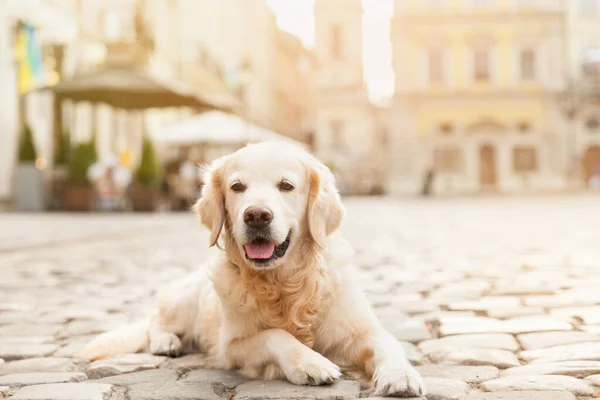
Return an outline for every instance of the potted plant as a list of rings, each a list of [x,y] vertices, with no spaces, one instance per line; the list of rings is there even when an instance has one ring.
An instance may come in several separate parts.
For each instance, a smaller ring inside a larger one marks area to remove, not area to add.
[[[131,203],[134,211],[155,211],[158,207],[160,203],[160,193],[161,171],[159,163],[152,142],[149,138],[144,137],[140,164],[134,175],[134,181],[131,190]]]
[[[42,172],[36,166],[37,154],[32,133],[30,127],[25,125],[21,134],[19,144],[18,163],[15,169],[15,198],[17,211],[42,211],[44,208],[44,188]]]
[[[65,189],[64,200],[64,204],[67,209],[73,211],[88,211],[93,210],[94,200],[92,187],[88,177],[88,171],[90,167],[95,161],[95,155],[94,142],[78,144],[70,154],[68,167],[67,182]]]
[[[63,202],[65,194],[64,193],[68,175],[68,159],[70,147],[69,138],[69,134],[65,132],[59,136],[54,153],[52,174],[51,191],[52,198],[51,201],[51,207],[54,209],[59,209],[64,208]]]

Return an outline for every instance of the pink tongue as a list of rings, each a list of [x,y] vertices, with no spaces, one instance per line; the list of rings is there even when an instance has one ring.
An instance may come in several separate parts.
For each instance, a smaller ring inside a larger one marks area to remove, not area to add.
[[[266,259],[271,258],[274,252],[275,247],[274,243],[249,243],[244,245],[244,247],[249,258],[256,259]]]

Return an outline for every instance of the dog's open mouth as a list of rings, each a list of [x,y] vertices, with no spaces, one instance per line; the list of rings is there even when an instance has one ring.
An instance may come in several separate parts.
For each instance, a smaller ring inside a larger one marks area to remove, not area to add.
[[[244,245],[245,254],[247,259],[257,263],[265,263],[284,256],[289,246],[291,239],[291,232],[290,230],[285,241],[278,245],[274,242],[266,238],[258,237]]]

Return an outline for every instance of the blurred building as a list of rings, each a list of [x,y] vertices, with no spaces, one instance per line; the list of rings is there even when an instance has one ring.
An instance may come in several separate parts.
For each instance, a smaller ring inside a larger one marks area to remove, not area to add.
[[[396,81],[396,95],[386,118],[392,131],[394,152],[399,158],[394,164],[394,191],[398,193],[418,193],[427,170],[435,171],[436,193],[468,193],[490,189],[506,192],[528,190],[559,189],[564,183],[565,149],[563,114],[558,106],[560,96],[565,86],[565,22],[563,4],[561,0],[527,1],[511,1],[397,0],[395,4],[395,15],[392,22],[393,59]]]
[[[563,106],[568,125],[566,129],[568,139],[565,147],[569,160],[569,171],[575,179],[582,179],[588,185],[593,175],[600,176],[600,0],[565,1],[567,62],[568,60],[567,78],[569,82],[565,95]]]
[[[383,183],[378,171],[382,160],[378,157],[376,113],[370,102],[363,75],[362,1],[358,0],[320,0],[315,3],[315,53],[318,61],[317,78],[317,98],[315,152],[321,159],[329,165],[338,178],[342,191],[348,193],[366,193],[377,190]]]
[[[9,201],[12,195],[14,165],[16,161],[20,125],[26,121],[34,131],[38,156],[46,159],[51,157],[52,109],[51,95],[32,91],[39,87],[56,82],[62,72],[62,50],[65,44],[70,42],[76,36],[77,30],[74,12],[75,1],[65,0],[2,0],[0,4],[0,89],[0,175],[0,203]],[[23,39],[28,41],[29,50],[34,49],[37,53],[34,61],[30,59],[30,55],[24,53]],[[23,37],[25,25],[29,33],[27,38]],[[26,69],[31,76],[25,77],[22,72]]]
[[[273,72],[275,83],[274,87],[275,93],[275,121],[273,129],[278,132],[294,139],[308,144],[312,144],[315,128],[315,120],[316,80],[315,71],[316,63],[312,52],[306,49],[297,37],[287,32],[277,29],[275,36],[276,45],[275,52],[275,61]]]

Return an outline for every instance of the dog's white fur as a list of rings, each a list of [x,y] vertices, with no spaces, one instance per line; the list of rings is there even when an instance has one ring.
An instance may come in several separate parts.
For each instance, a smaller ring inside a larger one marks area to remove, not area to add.
[[[352,249],[333,233],[341,223],[344,212],[331,172],[313,157],[296,147],[271,143],[263,143],[248,146],[213,163],[206,173],[202,199],[195,206],[203,224],[210,229],[212,246],[222,239],[224,247],[221,257],[210,264],[209,274],[199,273],[162,289],[158,296],[159,309],[153,319],[98,336],[80,356],[92,360],[120,353],[144,351],[175,356],[189,343],[205,353],[217,368],[239,369],[246,376],[263,379],[285,379],[297,385],[316,385],[330,383],[341,376],[340,370],[357,372],[371,381],[374,394],[382,396],[397,395],[411,396],[425,393],[420,375],[406,360],[401,344],[381,326],[354,277],[352,265]],[[264,266],[245,258],[243,212],[250,206],[268,207],[274,215],[271,225],[274,239],[281,244],[291,230],[292,238],[286,255]],[[278,187],[283,178],[294,185],[294,190],[286,192]],[[247,186],[243,194],[230,189],[236,181]]]

